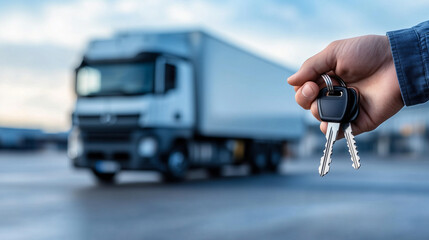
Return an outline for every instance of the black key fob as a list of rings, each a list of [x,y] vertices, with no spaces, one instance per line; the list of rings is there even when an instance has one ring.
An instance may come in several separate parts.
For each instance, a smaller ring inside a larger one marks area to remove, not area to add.
[[[348,88],[339,86],[334,86],[334,92],[330,94],[327,88],[321,89],[317,98],[318,110],[321,120],[327,122],[343,122],[347,120],[348,114],[349,93]]]

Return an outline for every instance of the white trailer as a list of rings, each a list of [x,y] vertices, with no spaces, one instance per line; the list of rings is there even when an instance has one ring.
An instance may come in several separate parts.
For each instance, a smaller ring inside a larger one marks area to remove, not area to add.
[[[286,85],[286,78],[292,74],[291,70],[261,58],[200,31],[162,33],[146,32],[121,33],[109,39],[91,41],[81,63],[76,70],[76,88],[77,99],[73,115],[73,129],[69,138],[69,156],[76,167],[90,168],[99,180],[111,181],[120,170],[157,170],[170,180],[182,180],[189,168],[207,168],[210,173],[219,175],[224,164],[250,164],[252,171],[257,172],[268,170],[275,171],[281,162],[284,145],[299,138],[304,133],[304,117],[294,100],[294,90]]]

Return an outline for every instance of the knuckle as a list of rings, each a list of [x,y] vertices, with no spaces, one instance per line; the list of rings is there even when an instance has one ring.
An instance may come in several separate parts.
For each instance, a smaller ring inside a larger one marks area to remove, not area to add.
[[[310,66],[312,61],[313,57],[309,57],[311,58],[306,59],[303,63],[301,67],[301,69],[304,69],[308,66]]]
[[[338,47],[341,41],[342,40],[336,40],[332,42],[327,46],[327,49],[331,49],[329,50],[336,49]]]

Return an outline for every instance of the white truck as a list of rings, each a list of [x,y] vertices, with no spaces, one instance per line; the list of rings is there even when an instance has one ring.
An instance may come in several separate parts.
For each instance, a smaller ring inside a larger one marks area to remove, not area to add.
[[[252,172],[276,171],[282,159],[282,154],[285,144],[298,139],[304,132],[304,117],[294,100],[294,90],[286,84],[286,78],[292,74],[291,70],[266,60],[218,39],[202,31],[186,31],[182,32],[138,32],[120,33],[109,39],[91,41],[76,72],[75,87],[77,98],[72,117],[73,126],[69,138],[68,154],[76,168],[90,168],[99,181],[111,182],[120,170],[155,170],[160,172],[169,180],[182,180],[189,168],[206,168],[212,175],[221,175],[222,166],[229,164],[250,164]]]

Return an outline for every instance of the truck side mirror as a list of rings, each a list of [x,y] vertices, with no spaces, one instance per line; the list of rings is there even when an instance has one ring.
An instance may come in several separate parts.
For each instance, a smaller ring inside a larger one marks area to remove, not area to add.
[[[165,84],[164,91],[166,92],[176,87],[176,74],[177,70],[176,66],[172,64],[166,63],[165,68]]]

